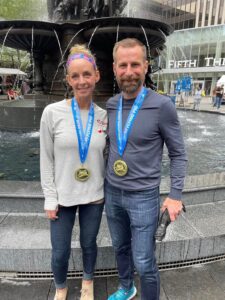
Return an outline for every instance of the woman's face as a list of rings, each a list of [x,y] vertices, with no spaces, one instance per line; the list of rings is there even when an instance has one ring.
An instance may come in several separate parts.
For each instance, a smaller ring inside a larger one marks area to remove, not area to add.
[[[80,58],[82,59],[76,59],[71,61],[67,69],[67,74],[66,78],[68,83],[72,88],[74,93],[75,98],[79,100],[83,99],[87,99],[88,100],[92,99],[92,95],[95,88],[96,83],[98,82],[100,78],[99,71],[95,70],[93,64],[88,61],[84,59]]]

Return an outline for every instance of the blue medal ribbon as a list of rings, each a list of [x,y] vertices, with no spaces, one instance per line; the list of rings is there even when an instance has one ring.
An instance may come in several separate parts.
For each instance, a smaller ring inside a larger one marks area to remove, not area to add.
[[[128,140],[129,135],[135,119],[139,110],[141,107],[145,97],[148,91],[144,86],[136,98],[132,107],[129,113],[126,123],[124,127],[124,131],[122,131],[122,109],[123,103],[122,94],[118,102],[118,105],[116,119],[116,134],[118,151],[121,158],[123,154]]]
[[[71,105],[74,121],[75,126],[78,140],[79,152],[80,160],[82,164],[85,162],[87,156],[91,138],[93,128],[94,118],[94,106],[92,101],[91,105],[89,110],[87,123],[85,133],[84,132],[81,117],[79,106],[76,99],[72,97]]]

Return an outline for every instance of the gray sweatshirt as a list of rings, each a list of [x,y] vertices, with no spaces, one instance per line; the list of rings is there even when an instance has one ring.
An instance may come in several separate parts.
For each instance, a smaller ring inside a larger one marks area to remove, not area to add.
[[[114,186],[123,190],[134,191],[140,191],[160,186],[162,156],[164,143],[167,145],[170,162],[170,171],[171,185],[169,197],[173,199],[181,199],[181,196],[184,183],[187,159],[180,125],[175,107],[170,98],[160,95],[151,90],[149,90],[133,124],[122,159],[128,164],[128,172],[124,177],[120,177],[115,174],[113,170],[113,165],[116,160],[121,158],[119,157],[116,138],[116,119],[117,105],[120,94],[114,97],[109,99],[106,106],[108,114],[109,123],[108,131],[110,142],[110,146],[106,178],[109,183]],[[122,126],[124,127],[126,121],[134,100],[123,100]]]
[[[40,133],[40,157],[41,183],[45,199],[45,209],[49,210],[53,210],[57,208],[58,204],[65,206],[70,206],[90,203],[104,198],[103,186],[104,182],[105,168],[103,153],[105,147],[106,141],[107,115],[105,110],[94,104],[94,110],[95,114],[92,134],[88,154],[84,166],[90,170],[90,178],[84,182],[77,181],[74,176],[76,170],[81,167],[78,146],[78,141],[72,113],[71,106],[67,104],[66,99],[49,105],[45,108],[41,118]],[[88,117],[88,110],[81,110],[81,119],[85,130]]]

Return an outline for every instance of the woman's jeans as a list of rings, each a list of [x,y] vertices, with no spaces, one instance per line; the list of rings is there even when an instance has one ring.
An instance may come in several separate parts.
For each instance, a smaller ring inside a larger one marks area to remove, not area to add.
[[[66,282],[71,246],[72,232],[75,220],[76,213],[78,206],[66,207],[59,206],[58,217],[55,221],[50,221],[51,238],[52,248],[52,269],[54,276],[56,288],[62,288],[66,287]],[[79,208],[80,240],[80,244],[82,249],[83,261],[83,279],[92,279],[94,271],[97,254],[97,249],[96,238],[99,230],[104,204],[94,204],[80,205]]]
[[[126,191],[113,187],[106,181],[105,188],[105,204],[108,223],[113,245],[115,250],[119,274],[120,284],[124,289],[129,290],[133,284],[133,280],[134,266],[140,277],[141,285],[141,300],[158,300],[159,298],[160,284],[159,275],[154,252],[155,250],[155,239],[154,237],[157,227],[159,215],[160,200],[159,193],[159,188],[157,188],[141,191]]]

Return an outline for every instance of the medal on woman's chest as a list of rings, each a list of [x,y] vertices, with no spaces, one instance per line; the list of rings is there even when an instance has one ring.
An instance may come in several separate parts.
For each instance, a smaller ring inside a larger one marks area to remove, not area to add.
[[[94,106],[92,102],[89,110],[87,123],[85,131],[85,134],[84,132],[81,118],[80,111],[78,104],[75,98],[73,98],[71,104],[74,121],[77,135],[78,143],[79,154],[81,165],[81,167],[75,170],[75,174],[74,175],[76,180],[82,182],[87,181],[90,177],[90,170],[84,166],[84,164],[86,160],[89,148],[91,138],[93,129],[94,117]]]
[[[122,159],[123,154],[125,150],[130,132],[133,125],[134,121],[147,93],[147,89],[143,87],[141,91],[138,95],[133,104],[124,127],[124,132],[122,129],[122,94],[118,102],[118,105],[116,119],[116,138],[118,151],[121,158],[116,160],[113,165],[113,169],[115,174],[118,176],[122,177],[126,175],[127,174],[129,169],[127,164],[124,159]]]
[[[86,181],[88,180],[90,176],[90,172],[87,168],[81,167],[75,171],[75,179],[79,181]]]

